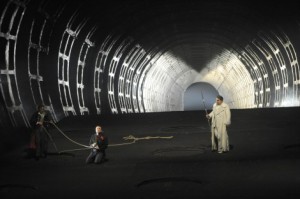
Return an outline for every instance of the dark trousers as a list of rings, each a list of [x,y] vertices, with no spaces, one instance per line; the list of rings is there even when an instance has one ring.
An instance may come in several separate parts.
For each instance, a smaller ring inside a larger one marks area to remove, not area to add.
[[[86,160],[87,165],[89,163],[93,163],[93,162],[97,164],[101,163],[105,157],[105,151],[103,151],[92,149],[89,155]]]
[[[47,155],[48,150],[48,146],[49,138],[46,131],[45,127],[42,126],[36,129],[35,130],[35,135],[36,153],[36,157],[43,157]]]

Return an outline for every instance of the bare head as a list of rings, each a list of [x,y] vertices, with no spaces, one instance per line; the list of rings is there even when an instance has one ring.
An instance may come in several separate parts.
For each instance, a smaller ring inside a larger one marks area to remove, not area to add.
[[[39,104],[37,108],[40,113],[45,111],[45,108],[43,104],[40,104],[40,106]]]
[[[223,101],[223,97],[220,95],[219,94],[216,98],[216,103],[217,105],[221,105]]]
[[[102,132],[102,127],[98,125],[98,126],[95,127],[96,134],[98,134]]]

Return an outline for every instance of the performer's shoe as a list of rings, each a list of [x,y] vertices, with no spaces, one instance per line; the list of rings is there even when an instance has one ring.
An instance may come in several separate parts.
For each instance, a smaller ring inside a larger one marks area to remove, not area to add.
[[[220,154],[224,152],[222,151],[218,151],[219,154],[220,152]]]

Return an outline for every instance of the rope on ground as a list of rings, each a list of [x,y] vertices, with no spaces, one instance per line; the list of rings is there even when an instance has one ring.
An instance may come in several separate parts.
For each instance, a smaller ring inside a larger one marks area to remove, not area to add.
[[[160,136],[149,136],[138,138],[137,138],[132,135],[130,135],[126,137],[123,137],[124,140],[132,140],[132,141],[127,143],[113,144],[107,145],[111,147],[118,146],[133,144],[140,140],[158,139],[171,139],[174,137],[172,136],[168,136],[164,137]]]
[[[110,144],[107,146],[111,147],[127,145],[133,144],[140,140],[158,139],[171,139],[174,137],[172,136],[150,136],[142,137],[138,138],[133,136],[134,135],[130,135],[122,138],[125,140],[133,140],[130,142],[128,142],[116,144]],[[58,127],[53,123],[52,123],[57,130],[66,138],[73,143],[83,147],[85,148],[73,149],[60,151],[59,153],[74,151],[85,150],[95,148],[90,146],[84,145],[75,141],[70,138]]]
[[[78,151],[92,149],[90,148],[79,148],[77,149],[72,149],[59,151],[59,153],[63,153],[67,152]]]

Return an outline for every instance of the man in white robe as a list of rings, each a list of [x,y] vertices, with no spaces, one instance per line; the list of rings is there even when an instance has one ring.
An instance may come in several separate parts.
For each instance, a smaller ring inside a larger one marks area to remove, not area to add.
[[[211,129],[212,151],[218,151],[218,153],[228,152],[229,150],[229,140],[227,130],[227,126],[231,124],[231,113],[228,105],[224,102],[223,101],[223,97],[219,95],[216,98],[216,102],[213,106],[213,111],[206,115],[207,118],[212,120],[211,123]]]

